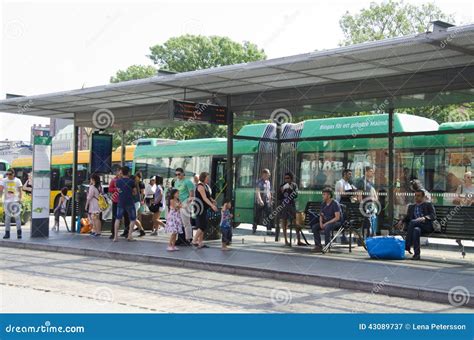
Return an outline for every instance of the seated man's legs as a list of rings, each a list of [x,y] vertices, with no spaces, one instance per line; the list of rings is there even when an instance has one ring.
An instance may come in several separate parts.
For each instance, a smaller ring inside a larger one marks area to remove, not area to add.
[[[315,248],[321,248],[321,236],[320,234],[321,230],[319,224],[312,224],[311,227],[313,234],[315,244]]]
[[[339,227],[340,225],[340,223],[338,222],[334,222],[336,223],[333,223],[326,225],[324,229],[325,239],[325,245],[329,244],[329,243],[331,239],[331,234],[334,229]]]
[[[433,231],[433,228],[431,224],[418,222],[419,223],[415,223],[415,225],[413,229],[413,240],[414,254],[415,256],[419,256],[421,252],[420,251],[420,240],[422,233],[428,233]]]
[[[406,243],[405,248],[405,249],[409,251],[413,245],[414,234],[414,230],[417,225],[420,223],[414,221],[410,221],[407,227],[407,233],[405,243]]]

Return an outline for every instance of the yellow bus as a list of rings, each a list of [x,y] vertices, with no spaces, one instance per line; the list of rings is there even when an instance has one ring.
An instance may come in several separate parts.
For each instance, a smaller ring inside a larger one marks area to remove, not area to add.
[[[72,196],[72,170],[73,152],[69,151],[59,155],[52,156],[51,173],[50,209],[53,210],[59,199],[61,188],[65,187],[69,188],[68,195]],[[11,166],[16,172],[16,176],[20,178],[23,184],[28,179],[28,175],[32,170],[32,156],[16,158],[11,162]],[[82,150],[78,152],[78,162],[77,183],[80,184],[87,180],[88,167],[90,160],[90,150]],[[125,159],[125,164],[131,168],[133,163],[133,157],[136,146],[134,145],[126,146]],[[112,152],[112,167],[114,171],[121,163],[121,146]]]

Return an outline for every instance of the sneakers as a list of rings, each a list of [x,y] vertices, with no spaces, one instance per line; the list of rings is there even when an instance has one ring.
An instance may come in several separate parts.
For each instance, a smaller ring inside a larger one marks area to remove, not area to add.
[[[144,230],[140,230],[139,238],[140,237],[142,237],[146,235],[145,231]]]
[[[156,230],[152,231],[153,232],[149,235],[152,236],[157,236],[158,234],[157,230]]]
[[[21,230],[17,230],[17,239],[22,239],[22,231]]]
[[[3,239],[10,239],[10,231],[6,231],[4,236]]]
[[[173,246],[168,246],[167,249],[167,251],[171,252],[175,251],[179,251],[179,248],[175,247],[177,246],[171,247]]]

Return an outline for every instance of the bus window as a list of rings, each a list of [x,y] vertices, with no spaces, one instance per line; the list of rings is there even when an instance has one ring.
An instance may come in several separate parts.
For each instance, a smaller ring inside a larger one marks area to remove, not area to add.
[[[64,177],[63,175],[60,179],[60,189],[64,187],[66,187],[69,189],[73,188],[72,187],[72,168],[66,168],[65,170]]]
[[[474,148],[462,148],[457,149],[446,149],[447,175],[447,179],[446,192],[454,192],[457,190],[458,186],[462,184],[465,172],[471,171],[471,167],[474,155]]]
[[[0,171],[5,171],[7,170],[7,166],[8,166],[6,162],[0,162]]]
[[[237,179],[238,187],[249,188],[253,187],[255,181],[254,177],[254,173],[255,159],[254,155],[242,155],[238,161],[237,174]]]
[[[305,189],[321,189],[325,187],[332,187],[334,188],[336,181],[340,179],[344,165],[344,153],[340,152],[327,152],[321,153],[303,154],[301,158],[300,171],[300,188]]]
[[[51,171],[51,185],[50,189],[53,190],[60,190],[60,170],[57,168],[52,168]]]
[[[192,168],[192,157],[175,157],[171,159],[171,165],[170,167],[173,175],[174,177],[174,172],[176,168],[183,168],[187,177],[190,177],[194,175],[194,171]]]

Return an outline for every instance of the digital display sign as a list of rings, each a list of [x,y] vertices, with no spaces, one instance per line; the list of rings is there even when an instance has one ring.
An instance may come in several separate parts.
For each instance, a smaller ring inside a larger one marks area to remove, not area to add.
[[[186,101],[170,100],[169,105],[170,118],[174,120],[192,122],[192,121],[209,123],[219,125],[227,125],[227,108],[228,107],[205,103],[199,103]]]
[[[91,166],[90,173],[98,173],[107,174],[111,173],[112,169],[112,135],[108,134],[104,134],[94,133],[92,134],[91,151]]]

